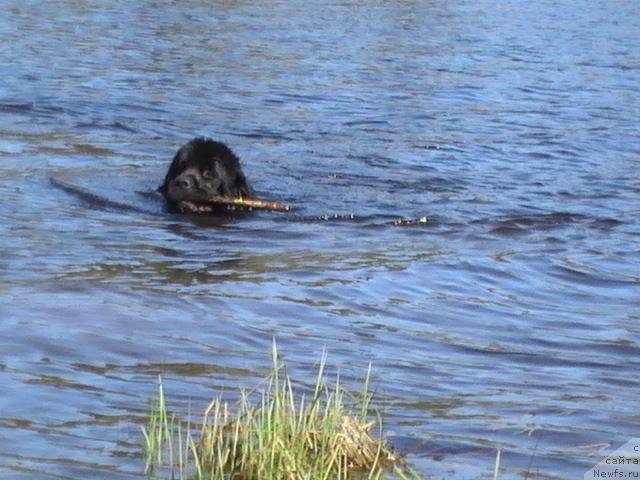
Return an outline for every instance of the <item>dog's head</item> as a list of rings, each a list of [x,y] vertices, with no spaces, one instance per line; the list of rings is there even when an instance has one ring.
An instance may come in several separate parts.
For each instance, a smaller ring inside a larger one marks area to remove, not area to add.
[[[252,191],[240,166],[239,159],[225,144],[206,138],[195,138],[180,148],[176,154],[168,171],[163,184],[158,190],[163,194],[170,209],[174,211],[188,213],[211,213],[217,210],[209,200],[214,197],[249,198],[253,196]]]

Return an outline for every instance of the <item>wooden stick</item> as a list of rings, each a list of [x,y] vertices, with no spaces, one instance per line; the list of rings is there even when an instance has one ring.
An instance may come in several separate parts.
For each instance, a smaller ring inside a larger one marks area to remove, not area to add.
[[[212,196],[207,198],[207,202],[217,204],[224,205],[237,206],[254,209],[282,212],[290,211],[291,207],[288,205],[273,201],[253,198],[237,198],[225,196]]]
[[[392,224],[397,226],[416,225],[426,224],[429,222],[428,221],[427,217],[422,217],[418,219],[406,219],[400,218],[396,219],[391,222]]]

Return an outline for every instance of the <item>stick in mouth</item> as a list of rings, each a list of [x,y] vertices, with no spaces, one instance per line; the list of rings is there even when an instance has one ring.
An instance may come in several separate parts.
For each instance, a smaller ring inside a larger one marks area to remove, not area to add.
[[[269,200],[250,198],[238,198],[223,196],[212,196],[207,198],[207,203],[217,205],[236,206],[251,209],[271,211],[282,212],[286,212],[291,210],[290,206],[285,204]]]

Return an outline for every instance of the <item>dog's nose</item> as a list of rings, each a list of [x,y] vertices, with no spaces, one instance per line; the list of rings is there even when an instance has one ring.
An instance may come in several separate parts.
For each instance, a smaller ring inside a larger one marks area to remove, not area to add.
[[[182,189],[189,190],[194,188],[196,184],[195,180],[192,175],[186,175],[184,176],[180,176],[176,178],[174,182],[176,186]]]

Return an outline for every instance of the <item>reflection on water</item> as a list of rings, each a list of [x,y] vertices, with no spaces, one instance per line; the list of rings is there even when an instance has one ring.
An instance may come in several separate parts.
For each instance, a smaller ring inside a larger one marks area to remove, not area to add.
[[[598,3],[583,9],[570,2],[472,2],[258,3],[186,1],[171,5],[155,2],[8,2],[1,22],[0,103],[0,279],[0,473],[3,478],[142,478],[139,426],[161,373],[174,411],[200,412],[214,392],[234,398],[240,388],[252,388],[268,370],[271,341],[275,336],[294,377],[309,381],[324,346],[344,381],[355,386],[372,360],[389,436],[423,474],[451,478],[489,478],[497,449],[502,449],[503,478],[578,478],[610,450],[637,436],[636,375],[640,357],[639,193],[638,84],[640,25],[630,2]],[[168,215],[155,192],[178,145],[200,133],[226,141],[234,148],[257,192],[293,204],[296,212],[286,215],[259,213],[217,220]],[[395,228],[388,220],[426,216],[428,224]]]

